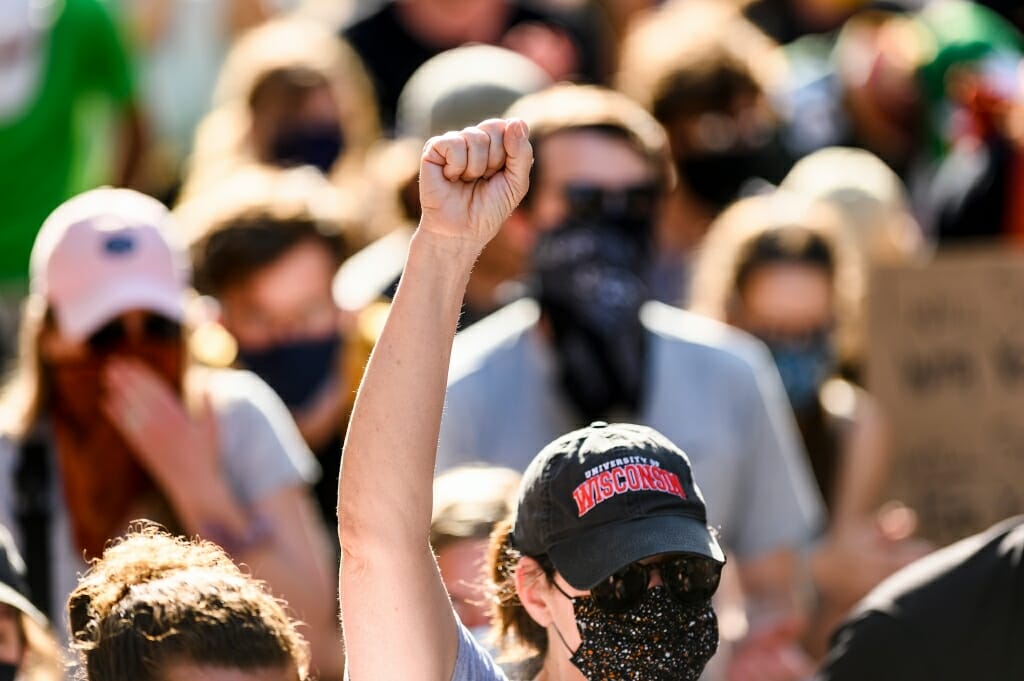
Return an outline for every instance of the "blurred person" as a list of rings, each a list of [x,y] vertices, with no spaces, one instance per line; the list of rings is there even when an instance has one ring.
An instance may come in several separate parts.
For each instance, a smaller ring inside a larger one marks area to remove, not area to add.
[[[656,234],[657,258],[653,279],[655,298],[671,304],[681,304],[685,299],[690,261],[714,216],[733,201],[768,184],[778,184],[792,164],[780,138],[781,121],[767,95],[775,45],[727,3],[686,1],[667,4],[633,24],[624,41],[616,87],[633,97],[665,127],[679,183],[666,199]]]
[[[230,44],[245,31],[269,18],[272,3],[259,0],[115,0],[134,39],[140,92],[151,127],[151,143],[146,153],[143,182],[151,192],[170,203],[178,189],[184,162],[191,150],[195,128],[210,106],[215,81]]]
[[[122,533],[131,518],[157,519],[180,532],[216,540],[237,560],[246,562],[309,623],[315,665],[323,679],[340,678],[342,660],[334,609],[323,595],[331,593],[329,548],[308,491],[319,470],[280,399],[261,381],[246,372],[204,369],[188,363],[184,322],[187,267],[184,252],[176,245],[169,213],[158,201],[129,190],[102,188],[79,195],[59,206],[44,223],[33,250],[31,293],[25,305],[19,365],[0,402],[3,435],[0,439],[0,522],[11,527],[35,577],[33,596],[45,611],[53,613],[72,590],[84,558],[98,556],[108,540]]]
[[[859,604],[855,612],[833,638],[833,645],[815,681],[860,681],[866,678],[881,681],[950,681],[970,678],[1001,681],[1023,678],[1024,660],[1020,644],[1024,629],[1024,517],[1017,516],[953,544],[911,564],[878,586]]]
[[[394,211],[384,210],[384,215],[393,215],[394,223],[385,236],[342,265],[337,278],[337,296],[345,309],[360,309],[383,296],[390,299],[400,274],[412,229],[419,218],[418,178],[419,160],[423,145],[431,136],[462,128],[499,115],[521,96],[538,91],[551,84],[548,75],[530,60],[508,49],[486,45],[469,45],[445,51],[427,60],[413,74],[403,88],[397,104],[396,140],[384,142],[369,166],[388,195],[393,196]],[[528,254],[504,232],[487,244],[471,275],[459,328],[467,327],[522,294],[520,282]]]
[[[797,162],[780,185],[780,189],[793,192],[814,201],[821,200],[836,209],[845,235],[851,245],[856,248],[862,270],[867,273],[872,266],[905,264],[921,260],[929,251],[921,226],[912,214],[906,190],[900,178],[878,157],[866,150],[843,147],[828,147],[809,154]]]
[[[424,151],[421,193],[424,210],[390,316],[362,383],[345,444],[339,490],[342,614],[352,679],[502,680],[507,678],[456,617],[426,540],[431,516],[431,481],[444,396],[444,378],[465,284],[474,260],[527,191],[531,159],[527,127],[519,120],[493,120],[430,140]],[[707,523],[706,508],[685,455],[660,434],[639,425],[597,423],[556,439],[535,457],[521,484],[514,523],[495,534],[502,546],[502,588],[516,590],[506,595],[506,641],[533,647],[540,680],[575,681],[603,679],[694,680],[717,646],[717,622],[710,604],[724,556]],[[619,486],[600,497],[588,486],[600,476],[618,476]],[[393,646],[398,631],[403,645]]]
[[[863,11],[849,19],[835,37],[805,38],[785,48],[789,78],[780,84],[775,99],[789,122],[785,137],[788,147],[799,156],[826,146],[854,146],[866,149],[882,158],[907,183],[915,210],[930,233],[932,228],[921,209],[936,165],[947,155],[956,138],[964,132],[965,116],[949,85],[957,83],[954,77],[961,66],[995,59],[996,71],[1007,71],[998,66],[1005,54],[1021,55],[1021,38],[1012,27],[992,12],[972,2],[951,0],[932,4],[911,15],[879,10]]]
[[[332,298],[332,279],[348,252],[345,235],[348,230],[337,190],[319,174],[307,168],[282,170],[256,166],[240,170],[177,211],[189,235],[194,287],[213,302],[211,318],[198,328],[192,342],[201,358],[216,366],[236,365],[254,372],[278,394],[290,411],[307,444],[318,457],[323,473],[315,489],[324,520],[330,527],[336,523],[338,459],[343,428],[358,375],[367,357],[352,357],[350,341],[356,321],[343,315]]]
[[[453,351],[438,457],[438,470],[477,460],[524,470],[532,453],[559,434],[598,419],[632,420],[655,428],[691,455],[695,473],[708,495],[709,519],[734,557],[748,598],[776,617],[758,616],[749,650],[782,644],[765,632],[791,621],[794,556],[823,525],[821,504],[776,369],[764,348],[742,332],[651,300],[645,283],[657,206],[671,186],[671,168],[664,131],[650,115],[624,95],[597,87],[561,85],[521,99],[509,112],[528,122],[535,151],[531,191],[502,227],[533,253],[527,273],[533,295],[508,305],[460,333]]]
[[[880,405],[867,391],[841,378],[841,361],[857,351],[863,273],[848,241],[844,240],[834,213],[796,196],[780,192],[742,200],[725,211],[712,227],[698,262],[691,309],[742,329],[764,342],[772,355],[796,418],[818,487],[828,509],[829,525],[810,566],[820,595],[821,634],[877,582],[927,551],[923,543],[908,540],[905,510],[880,510],[888,482],[891,460],[888,426]]]
[[[1020,240],[1024,234],[1024,128],[1024,37],[1005,21],[985,8],[962,2],[953,2],[923,11],[920,19],[937,35],[938,48],[933,59],[922,68],[923,84],[930,101],[942,102],[932,115],[931,127],[938,146],[949,152],[939,163],[924,196],[923,218],[940,246],[981,239]]]
[[[0,525],[0,678],[4,681],[59,681],[64,678],[64,667],[59,647],[46,618],[29,600],[26,568],[7,528]]]
[[[496,525],[508,518],[514,507],[521,476],[514,470],[502,467],[466,465],[454,468],[436,477],[433,483],[433,506],[430,531],[430,545],[435,553],[440,574],[459,620],[479,642],[485,642],[490,623],[487,593],[484,584],[489,538]]]
[[[78,654],[79,678],[85,681],[196,681],[306,681],[309,676],[309,647],[288,611],[287,603],[272,597],[266,584],[243,572],[221,548],[210,542],[173,537],[152,524],[136,524],[128,535],[109,545],[81,578],[68,600],[67,612],[73,634],[72,649]]]
[[[535,61],[555,81],[581,77],[591,81],[601,80],[597,62],[600,52],[592,37],[583,34],[570,17],[557,15],[552,9],[513,0],[389,0],[367,16],[359,18],[343,29],[342,34],[357,51],[371,74],[378,100],[381,126],[389,134],[394,130],[399,96],[409,77],[426,61],[446,50],[473,43],[497,45],[519,52]]]
[[[13,355],[17,323],[17,306],[27,289],[29,253],[39,225],[58,204],[78,191],[106,182],[134,183],[143,143],[142,123],[135,102],[135,89],[125,42],[107,3],[96,0],[72,0],[40,2],[32,0],[6,0],[0,4],[0,183],[4,212],[0,225],[0,355],[5,359]]]
[[[350,195],[367,197],[362,168],[367,153],[378,138],[375,101],[367,73],[354,51],[319,24],[307,20],[282,18],[268,22],[243,35],[232,47],[225,60],[214,95],[214,108],[198,126],[190,169],[182,193],[183,201],[199,194],[211,184],[230,175],[236,169],[254,162],[281,167],[311,165],[326,174]],[[374,200],[367,200],[367,212]]]

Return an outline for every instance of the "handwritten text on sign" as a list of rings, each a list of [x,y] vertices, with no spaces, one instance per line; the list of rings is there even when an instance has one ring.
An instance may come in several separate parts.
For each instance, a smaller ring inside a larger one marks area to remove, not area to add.
[[[982,529],[1002,518],[1024,511],[1024,254],[982,251],[944,254],[925,267],[887,268],[876,271],[871,280],[867,386],[882,401],[893,429],[894,459],[892,494],[919,510],[924,535],[944,543]]]

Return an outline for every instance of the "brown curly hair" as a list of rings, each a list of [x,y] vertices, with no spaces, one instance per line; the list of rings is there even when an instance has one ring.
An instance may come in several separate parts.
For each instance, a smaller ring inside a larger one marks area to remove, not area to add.
[[[169,666],[179,663],[253,670],[258,669],[295,670],[295,679],[306,679],[309,656],[308,647],[286,610],[286,604],[270,595],[264,584],[240,570],[221,548],[209,542],[172,537],[156,524],[139,522],[123,538],[108,546],[100,559],[95,561],[69,597],[68,607],[72,644],[80,661],[79,678],[85,681],[160,681]]]

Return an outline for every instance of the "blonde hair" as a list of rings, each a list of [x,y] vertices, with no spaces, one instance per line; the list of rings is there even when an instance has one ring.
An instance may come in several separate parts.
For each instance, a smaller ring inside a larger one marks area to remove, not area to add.
[[[316,22],[295,18],[271,20],[244,34],[235,44],[226,58],[214,93],[213,108],[197,128],[191,167],[182,195],[186,198],[200,191],[211,181],[228,174],[238,167],[256,160],[252,143],[252,96],[270,75],[283,70],[299,69],[314,73],[329,86],[338,104],[339,121],[345,132],[345,151],[331,172],[341,180],[358,173],[367,152],[380,136],[375,99],[369,76],[354,50],[340,38]]]
[[[861,330],[864,278],[854,247],[842,232],[839,219],[834,210],[825,204],[810,201],[789,192],[778,190],[772,193],[741,199],[725,210],[712,224],[700,250],[693,277],[689,306],[695,312],[726,322],[740,302],[739,275],[749,264],[744,261],[757,241],[772,235],[783,237],[797,231],[817,238],[827,244],[830,252],[837,342],[840,359],[845,362],[856,362],[862,346]]]

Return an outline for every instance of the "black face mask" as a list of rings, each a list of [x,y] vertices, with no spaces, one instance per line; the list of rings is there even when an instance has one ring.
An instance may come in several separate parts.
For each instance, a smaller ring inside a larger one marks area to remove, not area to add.
[[[243,366],[257,374],[278,394],[289,409],[295,411],[306,407],[324,387],[337,378],[337,354],[342,342],[340,335],[333,334],[323,339],[295,341],[272,346],[258,351],[239,350],[238,359]]]
[[[686,156],[676,161],[677,172],[689,190],[716,210],[720,210],[739,198],[749,182],[759,180],[776,184],[782,180],[790,166],[788,156],[777,141],[773,139],[760,146],[734,149],[729,151]]]
[[[4,663],[0,663],[0,681],[14,681],[17,676],[18,668],[16,665]]]
[[[695,605],[684,605],[675,600],[664,586],[650,588],[636,607],[626,612],[610,613],[597,608],[591,599],[585,597],[574,599],[574,611],[577,625],[582,641],[570,660],[589,681],[696,681],[718,646],[718,622],[709,600]]]
[[[277,165],[289,167],[293,166],[312,165],[325,174],[329,172],[344,150],[344,141],[340,130],[336,124],[320,124],[318,125],[297,125],[281,130],[271,143],[270,161]]]
[[[588,421],[605,416],[611,408],[622,407],[632,413],[638,412],[644,380],[646,335],[639,319],[639,308],[650,298],[646,273],[649,261],[648,229],[639,233],[616,224],[588,223],[573,220],[563,226],[547,231],[540,237],[533,257],[534,293],[550,323],[561,372],[562,387],[582,418]]]

